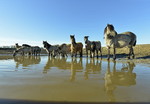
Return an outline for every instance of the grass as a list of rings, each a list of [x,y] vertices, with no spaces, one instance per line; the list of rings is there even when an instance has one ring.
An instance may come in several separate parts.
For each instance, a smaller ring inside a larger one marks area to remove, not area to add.
[[[136,45],[134,48],[134,52],[136,57],[143,57],[150,56],[150,44],[143,44],[139,45]],[[128,54],[129,53],[129,49],[126,47],[124,48],[120,48],[116,49],[116,54]],[[107,48],[106,47],[102,47],[103,53],[102,51],[103,55],[107,55]],[[113,50],[111,48],[111,54],[113,54]]]
[[[134,47],[135,58],[135,62],[139,62],[138,63],[142,62],[146,63],[150,63],[150,44],[139,44]],[[125,58],[128,54],[129,53],[129,49],[125,47],[125,48],[116,49],[116,55],[117,53],[116,57],[121,59],[124,60],[125,60]],[[15,49],[9,48],[0,48],[0,54],[5,54],[5,55],[9,54],[11,55]],[[102,47],[102,53],[104,58],[108,57],[107,56],[107,49],[106,47]],[[42,48],[42,52],[40,53],[44,54],[47,54],[45,50]],[[111,54],[113,54],[113,50],[111,48]],[[85,54],[85,48],[83,51],[83,54]]]

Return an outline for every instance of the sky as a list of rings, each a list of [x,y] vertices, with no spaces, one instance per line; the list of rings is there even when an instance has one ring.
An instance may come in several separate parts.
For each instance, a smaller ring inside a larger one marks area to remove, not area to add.
[[[76,42],[84,42],[84,36],[89,36],[89,40],[96,41],[101,41],[103,47],[105,46],[105,42],[103,38],[104,34],[104,29],[107,24],[113,24],[117,33],[119,33],[127,31],[131,31],[137,35],[137,44],[150,44],[150,0],[0,0],[0,46],[4,46],[15,45],[16,42],[20,45],[25,44],[29,44],[35,46],[39,46],[43,47],[42,41],[46,41],[51,44],[55,44],[70,43],[70,35],[74,34],[75,36]]]

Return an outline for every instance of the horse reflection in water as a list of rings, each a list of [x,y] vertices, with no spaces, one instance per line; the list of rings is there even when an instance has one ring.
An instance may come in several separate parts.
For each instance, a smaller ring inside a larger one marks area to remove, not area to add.
[[[114,94],[114,90],[115,90],[117,86],[128,86],[135,85],[136,83],[136,73],[134,73],[132,72],[135,66],[136,65],[132,62],[127,62],[126,67],[125,65],[120,69],[122,70],[117,71],[116,68],[116,62],[113,63],[113,71],[111,72],[110,66],[110,62],[108,61],[107,71],[106,71],[104,79],[105,79],[105,90],[107,95],[110,102],[115,102],[116,100]]]
[[[48,59],[46,65],[44,66],[43,73],[45,74],[51,69],[53,68],[51,67],[57,67],[59,69],[64,69],[62,70],[70,69],[70,62],[67,62],[67,58],[64,57],[60,58],[56,57],[58,58],[52,57],[48,57]]]
[[[22,65],[22,67],[28,67],[30,65],[39,64],[41,60],[40,56],[35,56],[37,57],[33,56],[17,56],[19,57],[14,57],[14,61],[16,62],[16,67],[18,70],[19,65]]]
[[[82,72],[83,69],[82,58],[72,58],[71,63],[71,72],[70,81],[74,81],[75,80],[76,72]],[[78,61],[78,59],[79,59],[79,60]]]
[[[99,60],[94,58],[90,58],[90,61],[87,57],[86,60],[86,65],[84,74],[84,78],[87,80],[89,78],[88,75],[91,74],[97,74],[98,72],[98,75],[101,71],[102,63],[101,59],[99,63]]]

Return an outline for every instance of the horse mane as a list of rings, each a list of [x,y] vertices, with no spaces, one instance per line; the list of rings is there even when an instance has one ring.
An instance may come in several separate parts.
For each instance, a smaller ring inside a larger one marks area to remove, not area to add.
[[[66,44],[64,43],[59,46],[61,47],[66,46]]]
[[[30,45],[26,44],[22,44],[22,46],[28,47],[32,47]]]
[[[107,25],[104,30],[104,35],[107,31],[107,29],[108,27],[110,31],[115,31],[114,26],[111,24],[107,24]]]

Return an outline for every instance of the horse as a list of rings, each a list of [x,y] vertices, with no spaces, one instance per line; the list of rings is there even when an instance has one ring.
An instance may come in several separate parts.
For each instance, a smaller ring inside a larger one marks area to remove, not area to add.
[[[22,47],[31,48],[31,52],[28,54],[31,54],[35,56],[40,55],[41,49],[39,46],[33,46],[26,44],[22,44]]]
[[[16,54],[21,53],[23,57],[25,54],[31,55],[32,51],[30,47],[22,47],[18,49],[13,52],[13,56],[16,56]]]
[[[33,55],[35,56],[40,55],[41,49],[41,48],[37,46],[33,46],[26,44],[22,44],[22,46],[18,45],[18,43],[15,44],[16,49],[13,54],[14,57],[17,53],[21,53],[22,55],[22,56],[26,54]]]
[[[66,44],[64,43],[60,45],[59,48],[59,53],[63,56],[61,57],[65,57],[66,56],[67,58],[67,55],[70,51],[70,47]]]
[[[59,48],[58,50],[59,46],[60,45],[52,45],[47,42],[48,41],[43,41],[44,48],[45,48],[49,56],[53,56],[54,58],[58,53]]]
[[[95,56],[95,50],[97,54],[97,59],[98,57],[98,53],[100,50],[101,59],[102,57],[101,44],[101,42],[99,41],[92,41],[88,40],[88,37],[90,36],[84,36],[85,46],[87,58],[88,56],[88,49],[90,52],[90,56],[91,58]]]
[[[110,57],[110,48],[113,48],[113,58],[115,61],[116,57],[116,48],[122,48],[127,46],[129,48],[129,52],[128,59],[130,59],[131,54],[133,59],[135,57],[133,47],[133,46],[137,45],[136,44],[137,39],[136,41],[136,35],[134,33],[127,31],[129,32],[124,32],[119,34],[115,31],[114,26],[111,24],[107,24],[107,25],[104,30],[104,37],[106,44],[107,49],[108,47],[108,58],[107,58],[109,61]]]
[[[80,54],[80,57],[82,57],[82,53],[83,45],[81,42],[76,43],[74,35],[70,35],[71,45],[71,56],[72,58],[74,54],[75,58],[77,56],[77,52],[81,53]]]
[[[31,46],[31,51],[33,56],[34,55],[35,56],[40,55],[41,51],[41,48],[38,46]]]

